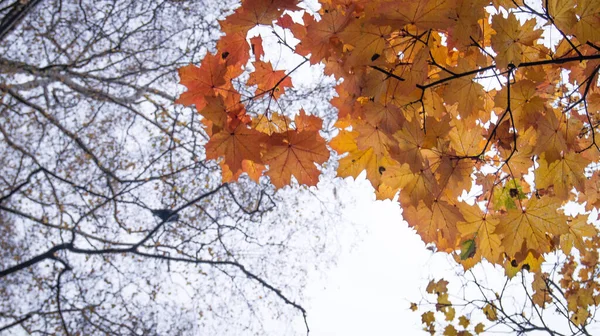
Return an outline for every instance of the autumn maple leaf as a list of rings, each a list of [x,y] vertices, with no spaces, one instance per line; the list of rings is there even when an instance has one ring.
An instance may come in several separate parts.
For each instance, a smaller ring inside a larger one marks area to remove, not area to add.
[[[493,263],[500,263],[503,250],[500,237],[495,231],[499,222],[498,219],[483,213],[478,205],[469,205],[462,202],[459,207],[464,218],[464,220],[457,223],[457,228],[462,237],[471,237],[475,239],[476,245],[476,259],[484,258]]]
[[[264,134],[248,127],[245,124],[241,123],[234,128],[224,128],[219,132],[214,134],[206,145],[206,155],[208,159],[218,159],[222,157],[230,169],[235,174],[242,169],[242,160],[250,160],[257,163],[262,163],[262,159],[260,155],[261,149],[260,145],[264,140]]]
[[[329,157],[329,151],[325,145],[325,141],[315,130],[302,131],[290,130],[284,133],[279,133],[272,135],[266,144],[266,150],[263,157],[265,163],[269,165],[269,169],[267,173],[274,185],[279,188],[290,183],[291,176],[295,177],[299,183],[309,185],[316,185],[320,172],[315,164],[323,164]]]
[[[538,29],[534,29],[536,23],[535,19],[529,19],[522,26],[514,14],[510,13],[506,19],[499,15],[494,16],[492,27],[496,33],[491,40],[492,46],[499,54],[495,57],[496,63],[500,68],[505,68],[510,64],[517,66],[525,60],[524,55],[526,52],[526,48],[534,46],[535,41],[541,36],[542,31]]]
[[[193,65],[186,66],[179,69],[180,82],[187,87],[187,91],[181,94],[177,102],[186,106],[194,105],[199,110],[205,107],[207,103],[205,97],[214,95],[220,92],[225,92],[232,85],[228,80],[241,74],[241,69],[237,70],[233,67],[229,67],[221,56],[217,55],[207,54],[204,59],[200,67]]]
[[[272,1],[254,0],[244,0],[241,7],[240,7],[231,15],[224,20],[220,22],[223,30],[228,33],[231,32],[241,32],[245,34],[251,29],[258,25],[269,25],[281,15],[284,10],[296,10],[300,8],[297,6],[298,0],[276,0]]]
[[[275,98],[279,98],[280,95],[284,93],[285,87],[291,87],[292,83],[291,78],[285,74],[285,71],[281,70],[273,70],[272,66],[270,62],[257,61],[252,64],[255,66],[255,71],[251,73],[246,85],[258,85],[257,96],[266,93],[270,94]]]
[[[557,200],[550,197],[545,197],[538,199],[534,197],[527,202],[523,200],[523,207],[516,209],[509,209],[507,214],[499,217],[500,222],[495,233],[502,236],[502,243],[507,254],[514,255],[521,250],[523,243],[527,248],[545,253],[551,251],[551,243],[548,235],[560,236],[560,235],[568,232],[567,217],[558,210],[560,204]]]

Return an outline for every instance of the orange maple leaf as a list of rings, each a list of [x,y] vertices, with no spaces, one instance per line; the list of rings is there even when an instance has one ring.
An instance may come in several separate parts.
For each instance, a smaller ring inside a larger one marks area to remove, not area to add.
[[[417,207],[412,206],[405,208],[403,214],[409,225],[415,228],[425,243],[435,243],[440,251],[452,252],[457,244],[457,233],[456,224],[464,219],[458,208],[443,200],[434,200],[430,208],[421,201]]]
[[[273,97],[277,98],[284,93],[285,87],[291,87],[292,85],[291,77],[287,76],[283,70],[273,70],[272,66],[270,62],[257,61],[253,63],[255,67],[255,71],[251,73],[247,82],[247,85],[258,85],[258,90],[257,95],[261,95],[265,93],[270,93]]]
[[[262,163],[260,143],[265,143],[264,134],[248,127],[244,124],[240,123],[234,128],[226,127],[219,132],[214,134],[206,145],[206,155],[208,159],[218,159],[222,157],[235,176],[242,169],[242,160],[249,160],[258,163]]]
[[[213,96],[219,92],[226,96],[227,89],[231,87],[230,79],[241,74],[241,67],[238,71],[233,67],[229,67],[221,56],[217,55],[207,54],[203,60],[201,66],[188,65],[179,69],[180,83],[186,86],[188,90],[180,95],[176,102],[188,106],[195,105],[198,110],[204,108],[207,103],[205,99],[206,96]]]
[[[318,131],[305,131],[299,132],[295,130],[289,130],[288,132],[273,134],[266,143],[266,148],[263,157],[264,163],[269,165],[269,169],[266,174],[271,178],[271,181],[278,189],[290,183],[291,176],[293,175],[299,183],[307,185],[316,185],[320,172],[315,164],[321,164],[329,159],[329,150],[326,148],[325,141],[318,133]]]
[[[351,48],[352,50],[348,57],[347,63],[354,66],[361,65],[367,65],[376,64],[379,58],[393,57],[396,55],[386,55],[386,48],[389,48],[388,39],[392,30],[389,26],[374,25],[369,23],[367,19],[363,19],[354,21],[346,27],[338,35],[345,48]]]
[[[311,53],[310,60],[310,64],[315,64],[322,60],[327,58],[332,55],[342,51],[342,45],[338,35],[349,23],[352,18],[352,8],[344,9],[336,7],[330,8],[325,7],[320,10],[321,17],[321,21],[316,21],[310,16],[304,16],[306,31],[306,35],[296,47],[296,52],[305,56]]]
[[[244,120],[247,118],[244,105],[240,103],[240,95],[232,92],[224,98],[220,95],[214,96],[205,96],[206,105],[203,109],[199,109],[199,113],[208,120],[212,121],[214,125],[220,128],[224,128],[227,123],[232,127],[236,127],[240,120]],[[231,119],[237,120],[235,122]]]
[[[431,171],[427,169],[423,169],[416,173],[414,173],[407,163],[402,165],[392,165],[386,168],[381,177],[381,181],[392,188],[400,188],[400,202],[403,207],[411,205],[418,206],[420,202],[424,202],[428,207],[433,203],[435,196],[439,195],[439,187],[436,180]]]
[[[389,150],[396,146],[397,142],[376,125],[373,125],[367,122],[362,122],[358,121],[354,126],[359,135],[356,139],[358,149],[365,150],[369,148],[373,148],[373,152],[377,157],[389,156]]]
[[[394,137],[398,145],[393,151],[393,157],[401,163],[407,163],[413,172],[419,172],[424,166],[424,160],[422,150],[424,142],[424,133],[421,126],[421,121],[415,118],[409,122],[405,122],[403,128],[394,134]]]
[[[250,47],[246,39],[246,33],[238,31],[236,32],[229,33],[222,37],[217,44],[217,50],[219,51],[221,58],[225,60],[228,65],[238,67],[245,66],[245,65],[249,59],[249,53]]]
[[[446,0],[423,0],[419,1],[403,0],[388,0],[378,7],[378,16],[371,21],[379,24],[390,25],[395,28],[401,29],[406,25],[413,25],[417,27],[422,31],[430,29],[440,29],[445,30],[452,26],[455,22],[452,18],[451,13],[454,6],[456,5],[454,1]]]
[[[260,35],[258,36],[252,37],[250,40],[252,51],[253,55],[254,53],[255,59],[256,61],[260,60],[264,55],[264,52],[262,39]]]
[[[258,25],[269,25],[280,16],[284,10],[290,10],[292,11],[300,9],[297,5],[299,1],[297,0],[274,0],[270,1],[258,0],[244,0],[241,7],[240,7],[231,15],[224,20],[220,22],[222,30],[227,33],[238,32],[245,34],[251,29]]]
[[[405,118],[400,108],[392,104],[383,105],[383,104],[369,101],[360,106],[360,110],[364,115],[366,121],[372,125],[375,125],[384,132],[391,135],[402,129],[402,126],[405,121]]]
[[[322,125],[323,121],[319,117],[312,115],[307,115],[304,110],[305,109],[300,109],[300,113],[296,115],[295,120],[295,124],[297,132],[306,131],[319,131],[322,129]]]

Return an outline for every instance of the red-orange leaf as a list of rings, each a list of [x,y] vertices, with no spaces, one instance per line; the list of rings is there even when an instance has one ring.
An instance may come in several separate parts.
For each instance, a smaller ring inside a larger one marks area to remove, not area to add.
[[[245,66],[245,65],[249,59],[249,53],[250,47],[246,39],[246,33],[238,31],[238,32],[229,33],[221,38],[217,44],[218,55],[227,62],[228,65],[238,67]]]
[[[274,0],[270,1],[258,0],[244,0],[241,7],[238,8],[232,15],[228,16],[225,20],[220,22],[223,30],[228,33],[240,31],[244,34],[257,25],[269,25],[281,15],[284,10],[298,10],[297,4],[299,0]]]
[[[322,128],[322,119],[312,115],[307,115],[303,109],[301,109],[299,114],[295,118],[295,123],[297,132],[306,131],[320,131]]]
[[[283,70],[273,70],[272,66],[270,62],[257,61],[253,63],[256,69],[251,73],[247,83],[249,85],[258,85],[258,89],[257,94],[259,95],[268,92],[276,98],[277,98],[284,93],[284,88],[293,86],[292,85],[291,77],[287,76]]]
[[[296,48],[296,52],[306,56],[311,53],[310,60],[312,65],[342,50],[342,43],[340,42],[338,34],[345,28],[352,18],[352,11],[339,8],[327,8],[320,11],[322,16],[320,21],[314,21],[311,16],[305,18],[305,24],[307,28],[306,38],[302,40]]]
[[[207,54],[203,60],[201,66],[188,65],[179,69],[180,83],[187,87],[187,91],[181,94],[177,102],[186,106],[195,105],[199,110],[206,106],[205,96],[212,96],[218,93],[226,95],[226,90],[231,86],[230,79],[238,76],[241,72],[241,68],[232,67],[228,67],[224,59],[219,55]]]
[[[260,143],[264,142],[264,136],[263,134],[240,123],[235,129],[226,128],[213,135],[206,145],[206,155],[208,159],[218,159],[222,157],[233,173],[237,174],[239,170],[242,170],[242,160],[250,160],[257,163],[263,162],[260,155]]]
[[[293,175],[299,183],[307,185],[316,185],[320,172],[317,168],[316,164],[321,164],[329,159],[329,151],[325,145],[325,141],[318,133],[318,131],[306,131],[300,132],[293,130],[283,133],[273,134],[267,143],[264,157],[264,163],[269,165],[269,169],[267,175],[271,177],[271,181],[276,187],[280,188],[290,183],[291,176]]]
[[[253,37],[250,40],[251,45],[253,54],[254,54],[255,58],[256,61],[260,60],[264,55],[264,52],[262,40],[261,35]]]

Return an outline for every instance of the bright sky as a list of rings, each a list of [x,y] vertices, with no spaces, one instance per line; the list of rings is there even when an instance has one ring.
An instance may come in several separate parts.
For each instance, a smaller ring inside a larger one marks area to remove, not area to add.
[[[416,335],[430,335],[422,330],[421,317],[422,311],[412,312],[409,308],[411,302],[419,303],[427,296],[425,288],[430,280],[443,278],[449,281],[450,299],[455,303],[461,303],[453,298],[462,295],[461,280],[465,280],[462,269],[446,253],[434,253],[427,249],[421,239],[402,218],[399,203],[390,201],[376,201],[373,191],[363,174],[355,181],[349,178],[340,183],[340,190],[353,195],[357,201],[345,211],[349,226],[344,235],[339,237],[343,250],[340,254],[338,263],[330,269],[311,273],[303,304],[307,310],[311,336]],[[505,283],[504,269],[485,263],[472,268],[480,283],[500,293]],[[521,272],[508,283],[504,304],[508,303],[519,309],[525,299],[521,284]],[[555,330],[565,331],[568,327],[566,319],[547,309],[544,313],[546,323]],[[491,323],[483,318],[480,311],[475,311],[472,323],[484,322],[488,327]],[[470,299],[481,298],[474,286],[466,290],[466,297]],[[558,256],[547,255],[544,271],[549,271]],[[600,326],[596,324],[588,327],[590,334],[600,335]],[[462,313],[470,317],[471,308],[465,312],[456,307],[457,317]],[[530,284],[534,275],[526,271],[524,275]],[[297,323],[302,333],[305,324],[298,319]],[[344,242],[355,242],[354,246],[344,245]],[[533,332],[527,335],[543,335],[547,334]],[[597,218],[597,213],[593,212],[591,218]],[[497,332],[503,329],[493,329]]]
[[[420,316],[408,309],[410,302],[421,300],[420,288],[427,280],[429,269],[423,267],[430,260],[432,253],[426,249],[423,243],[401,218],[399,206],[389,201],[383,202],[375,202],[373,192],[364,180],[363,183],[354,183],[356,196],[360,197],[357,208],[351,209],[348,217],[355,219],[359,232],[367,229],[366,233],[352,249],[346,248],[340,257],[337,267],[332,268],[326,275],[327,279],[310,283],[306,293],[309,299],[307,304],[311,334],[315,336],[336,335],[421,335]]]
[[[338,237],[342,250],[337,264],[331,268],[312,272],[305,294],[307,299],[302,303],[308,312],[308,320],[312,336],[347,335],[429,335],[422,331],[420,313],[409,311],[410,302],[419,302],[429,279],[442,277],[452,277],[455,272],[446,254],[434,254],[426,248],[419,236],[403,221],[398,203],[389,201],[375,201],[373,189],[361,175],[356,182],[349,178],[339,185],[340,192],[351,193],[356,200],[352,207],[347,208],[346,215],[348,227],[342,236]],[[296,324],[303,328],[303,323]]]

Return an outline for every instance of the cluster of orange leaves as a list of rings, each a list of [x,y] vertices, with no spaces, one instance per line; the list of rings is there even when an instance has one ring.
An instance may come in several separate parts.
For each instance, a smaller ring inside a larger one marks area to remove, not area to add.
[[[452,254],[468,269],[483,259],[504,266],[510,276],[525,266],[537,272],[544,254],[561,249],[568,255],[575,246],[582,254],[591,253],[585,246],[586,239],[598,236],[597,228],[587,222],[587,213],[569,218],[560,208],[570,201],[585,203],[587,212],[600,204],[600,174],[589,167],[599,159],[597,131],[600,120],[600,90],[597,83],[600,66],[600,2],[596,0],[547,0],[538,10],[516,0],[456,0],[322,0],[318,13],[302,12],[297,0],[245,0],[233,13],[220,22],[224,36],[219,40],[215,54],[207,54],[199,67],[192,65],[180,68],[181,83],[188,88],[177,101],[183,105],[194,105],[201,115],[210,139],[206,145],[206,158],[220,160],[224,181],[234,181],[244,172],[256,180],[266,174],[277,188],[290,184],[292,175],[301,184],[316,185],[320,172],[318,167],[329,159],[330,148],[344,155],[339,161],[338,177],[356,177],[364,171],[380,199],[399,197],[405,219],[427,243]],[[257,100],[277,100],[293,84],[286,70],[274,70],[272,63],[265,61],[262,36],[248,36],[251,28],[267,26],[299,39],[298,45],[289,47],[311,64],[323,63],[325,73],[340,80],[332,104],[338,109],[338,135],[327,143],[320,134],[322,120],[301,111],[292,119],[293,111],[247,110]],[[254,96],[243,98],[233,83],[247,70],[250,63],[253,69],[244,85],[256,87]],[[468,203],[460,197],[476,185],[481,189]],[[553,45],[544,44],[543,29],[547,30]],[[301,20],[292,18],[290,11],[303,15]],[[515,13],[530,13],[526,18]]]

